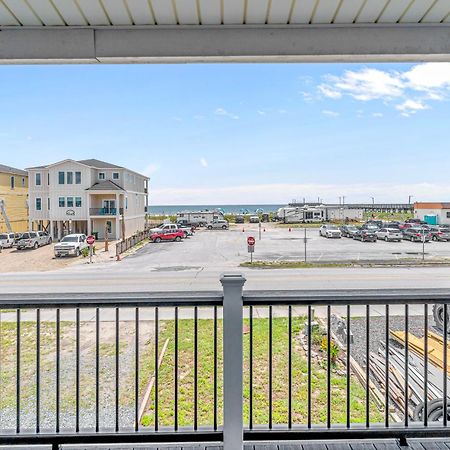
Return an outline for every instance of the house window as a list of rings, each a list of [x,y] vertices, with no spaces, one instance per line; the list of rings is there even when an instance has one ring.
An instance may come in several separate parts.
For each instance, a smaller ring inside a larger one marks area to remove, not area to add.
[[[98,176],[99,180],[105,180],[105,173],[103,172],[99,172]]]
[[[75,184],[81,184],[81,172],[77,171],[76,173],[75,171]]]
[[[126,197],[125,200],[125,208],[127,211],[128,207],[128,197]]]
[[[15,179],[13,175],[10,180],[10,184],[12,190],[13,189],[15,188]]]
[[[446,215],[447,218],[450,218],[450,212],[447,212]]]
[[[36,173],[35,176],[35,184],[36,186],[40,186],[41,184],[41,173]]]
[[[65,184],[65,172],[58,172],[58,176],[59,184],[61,185]]]
[[[73,208],[74,204],[74,198],[72,197],[67,197],[67,207],[69,208]]]
[[[50,173],[48,173],[47,176],[47,183],[49,187],[50,184]]]
[[[50,210],[50,198],[47,198],[47,209]]]
[[[67,184],[73,184],[73,172],[67,172]]]
[[[42,203],[41,198],[36,198],[35,201],[36,209],[37,211],[41,211],[42,207]]]
[[[22,187],[26,187],[24,186],[26,185],[25,178],[22,178]]]
[[[106,221],[106,232],[109,234],[113,233],[112,232],[112,222],[110,221]]]
[[[119,176],[120,176],[118,172],[113,172],[113,180],[119,180]]]
[[[63,197],[59,197],[59,207],[64,208],[65,206],[65,198]]]
[[[75,205],[78,209],[79,208],[82,206],[82,201],[81,197],[76,197],[75,200]]]

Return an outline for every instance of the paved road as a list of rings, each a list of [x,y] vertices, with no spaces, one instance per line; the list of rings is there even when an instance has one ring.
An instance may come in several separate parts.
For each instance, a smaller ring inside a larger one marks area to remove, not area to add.
[[[242,272],[247,279],[246,289],[364,289],[425,288],[450,288],[450,267],[420,268],[343,268],[291,269],[249,269],[239,268],[239,263],[248,260],[245,243],[247,234],[255,234],[255,230],[243,233],[237,230],[228,232],[201,232],[188,240],[178,243],[151,244],[119,262],[112,261],[103,263],[74,265],[58,271],[34,273],[30,272],[5,274],[0,275],[0,293],[115,292],[175,291],[192,290],[219,290],[221,286],[219,280],[222,272]],[[296,254],[298,260],[300,255],[293,246],[298,246],[297,236],[284,230],[273,230],[264,235],[262,241],[256,243],[257,251],[270,253],[270,248],[276,248],[279,253],[285,255]],[[317,238],[318,245],[327,245],[338,253],[345,254],[344,246],[359,246],[363,249],[375,249],[389,244],[385,243],[367,244],[345,240],[333,241]],[[431,243],[437,247],[448,243]]]

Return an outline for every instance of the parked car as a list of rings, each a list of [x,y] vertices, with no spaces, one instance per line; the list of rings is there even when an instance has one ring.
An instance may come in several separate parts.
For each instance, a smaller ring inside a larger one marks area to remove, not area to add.
[[[418,225],[425,224],[427,223],[421,220],[422,219],[414,218],[410,218],[406,220],[405,223],[409,223],[414,225]]]
[[[151,234],[150,238],[152,242],[157,243],[161,242],[162,241],[174,241],[179,242],[183,237],[184,239],[184,232],[180,230],[164,230],[164,231]]]
[[[433,226],[429,228],[429,232],[431,233],[431,239],[434,241],[449,241],[450,239],[450,228],[448,227],[437,226]]]
[[[29,231],[31,232],[27,232],[23,233],[20,239],[17,243],[17,249],[20,250],[27,249],[25,248],[32,249],[36,249],[41,246],[43,241],[41,236],[39,236],[37,232],[35,232]]]
[[[389,228],[400,229],[400,226],[401,222],[395,221],[391,222],[385,222],[381,228]]]
[[[319,229],[319,235],[327,238],[341,238],[342,234],[340,230],[336,225],[328,224],[323,224]]]
[[[245,222],[245,218],[244,215],[240,214],[239,214],[235,216],[235,223],[237,224],[241,224]]]
[[[401,223],[400,223],[398,227],[399,227],[399,229],[403,231],[404,230],[405,230],[414,226],[414,224],[405,222]]]
[[[10,248],[14,246],[15,240],[15,234],[13,233],[4,233],[0,234],[0,247],[1,249],[6,248]]]
[[[344,225],[340,227],[341,233],[343,237],[352,238],[355,233],[359,230],[359,228],[353,225]]]
[[[15,233],[14,240],[14,244],[16,247],[18,242],[19,242],[22,237],[23,233]]]
[[[86,240],[86,235],[82,234],[70,234],[63,237],[61,241],[54,246],[54,251],[55,257],[59,257],[72,255],[78,257],[81,253],[83,249],[88,247]]]
[[[428,243],[431,239],[431,233],[426,229],[422,227],[412,227],[403,231],[403,239],[409,240],[412,242],[423,242],[424,239]]]
[[[394,241],[401,242],[402,238],[403,238],[403,234],[401,230],[397,228],[380,228],[382,229],[376,231],[375,234],[377,238],[378,239],[382,239],[386,241],[386,242],[390,241]]]
[[[363,242],[376,242],[377,240],[377,236],[375,231],[365,228],[361,228],[354,234],[353,239],[357,240],[361,240]]]
[[[260,221],[260,220],[259,216],[255,215],[251,216],[250,215],[249,222],[252,223],[259,223]]]
[[[377,225],[373,223],[366,223],[360,228],[362,229],[370,231],[375,232],[381,228]]]
[[[39,244],[40,246],[52,244],[52,238],[48,233],[41,231],[37,231],[36,234],[37,232],[40,241]]]
[[[163,223],[152,229],[150,229],[151,234],[152,233],[157,233],[165,231],[176,231],[179,229],[179,225],[177,224],[167,223]]]
[[[380,228],[384,225],[383,224],[382,220],[379,220],[371,219],[367,221],[365,225],[369,226],[373,226],[379,228]]]
[[[217,220],[207,224],[207,229],[211,230],[214,229],[221,229],[225,230],[229,228],[229,224],[228,221],[224,220]]]
[[[179,224],[178,229],[178,230],[183,232],[184,233],[184,237],[186,238],[193,235],[195,231],[195,229],[194,227],[184,226],[180,226]]]

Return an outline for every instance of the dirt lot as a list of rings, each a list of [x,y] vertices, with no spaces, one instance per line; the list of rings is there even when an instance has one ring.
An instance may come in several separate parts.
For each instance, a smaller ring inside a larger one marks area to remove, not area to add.
[[[37,249],[19,250],[15,248],[9,249],[3,249],[0,255],[0,273],[25,272],[39,272],[56,270],[61,269],[73,264],[80,264],[87,263],[87,259],[82,257],[77,258],[73,257],[55,258],[53,251],[54,243]],[[114,257],[115,246],[113,242],[109,244],[109,254],[104,254],[104,243],[96,243],[97,254],[94,261],[106,260]]]

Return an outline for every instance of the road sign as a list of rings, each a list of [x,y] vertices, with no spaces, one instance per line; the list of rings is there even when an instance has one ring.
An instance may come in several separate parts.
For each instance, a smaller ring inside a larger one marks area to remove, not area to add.
[[[95,242],[95,237],[92,235],[91,235],[86,238],[86,241],[88,245],[93,245]]]
[[[253,245],[248,245],[248,253],[254,253],[254,250],[255,246]]]
[[[255,238],[253,236],[249,236],[247,239],[247,242],[248,246],[254,246],[255,244]]]

